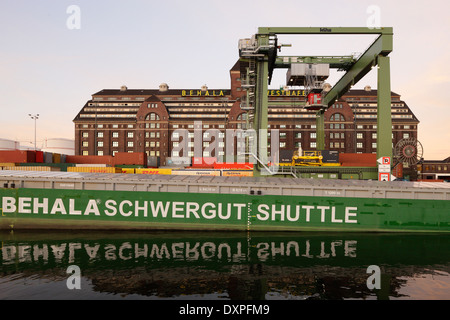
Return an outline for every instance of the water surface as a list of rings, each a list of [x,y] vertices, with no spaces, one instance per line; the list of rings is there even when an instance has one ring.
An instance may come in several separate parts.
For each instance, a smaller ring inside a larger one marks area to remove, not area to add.
[[[110,232],[106,233],[90,232],[77,233],[15,232],[11,233],[0,233],[0,299],[27,299],[50,300],[58,299],[157,300],[169,299],[188,300],[332,300],[354,299],[358,300],[395,299],[450,300],[450,235],[424,234],[360,234],[338,233],[276,233],[154,232],[139,233]],[[379,288],[369,288],[367,281],[369,277],[378,275],[368,272],[369,265],[379,267],[378,281]],[[74,273],[68,273],[69,266],[77,266],[80,271],[79,281],[74,280]],[[70,283],[79,285],[80,289],[70,289]]]

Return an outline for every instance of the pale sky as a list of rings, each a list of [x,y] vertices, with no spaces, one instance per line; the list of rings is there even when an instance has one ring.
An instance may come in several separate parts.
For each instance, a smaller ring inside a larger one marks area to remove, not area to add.
[[[92,1],[78,0],[1,0],[0,23],[1,28],[0,39],[0,138],[16,140],[32,145],[34,141],[34,122],[27,114],[41,114],[37,124],[38,147],[46,138],[74,138],[73,119],[93,93],[108,88],[119,88],[122,84],[130,88],[155,89],[164,81],[173,89],[198,88],[205,84],[210,88],[230,88],[229,70],[238,59],[238,39],[251,37],[261,27],[366,27],[374,13],[367,10],[372,5],[379,7],[381,27],[394,27],[394,49],[391,55],[391,89],[402,97],[419,119],[419,139],[424,149],[424,158],[428,160],[440,160],[450,156],[450,132],[447,128],[450,118],[450,103],[444,97],[450,86],[450,18],[450,2],[446,0],[432,1],[353,0],[345,1],[271,1],[263,0],[191,1],[98,0]],[[283,49],[280,55],[349,55],[356,52],[362,53],[370,44],[373,38],[364,36],[318,36],[278,37],[284,43],[291,43],[294,47]],[[358,89],[370,84],[376,90],[376,68],[354,87]],[[270,87],[284,86],[285,70],[277,71]],[[75,12],[67,9],[74,4],[80,9],[79,20],[73,20]],[[333,85],[341,75],[340,73],[328,79]]]

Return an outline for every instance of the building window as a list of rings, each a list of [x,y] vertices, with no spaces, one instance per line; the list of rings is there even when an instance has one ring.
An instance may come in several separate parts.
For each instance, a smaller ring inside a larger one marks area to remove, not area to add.
[[[90,144],[86,141],[83,141],[82,146],[84,147],[88,147],[89,145]]]
[[[135,144],[131,141],[130,141],[128,142],[127,143],[127,147],[133,147],[134,145]]]
[[[98,151],[97,154],[99,156],[103,156],[103,154],[104,156],[103,151]]]
[[[340,122],[344,122],[345,120],[344,116],[343,115],[339,113],[337,113],[333,114],[330,118],[330,121]]]
[[[114,138],[118,138],[119,136],[119,132],[112,132],[112,137]]]
[[[301,138],[301,133],[296,133],[296,138]]]
[[[98,132],[97,135],[98,138],[103,138],[103,132]]]
[[[409,133],[403,133],[403,139],[408,139],[410,137]]]
[[[377,139],[377,133],[372,133],[372,139]]]
[[[134,136],[134,132],[127,132],[127,137],[129,138],[133,138]]]
[[[363,147],[363,143],[359,142],[357,144],[357,148],[360,149],[364,148]]]
[[[156,113],[149,113],[145,118],[145,120],[156,121],[160,120],[159,114],[158,116]]]
[[[317,145],[316,142],[310,142],[310,148],[316,148]]]
[[[315,139],[316,138],[316,134],[317,133],[314,132],[310,133],[310,137],[311,139]]]
[[[113,141],[112,143],[112,147],[118,147],[119,145],[120,144],[116,141]]]
[[[103,141],[98,141],[97,144],[98,147],[103,147]]]
[[[372,148],[375,149],[377,148],[377,143],[375,142],[376,143],[372,143]]]
[[[88,151],[84,151],[83,150],[82,155],[85,156],[89,155],[89,152]]]
[[[89,134],[88,132],[83,132],[82,135],[83,138],[88,138]]]
[[[363,139],[363,133],[357,133],[357,139]]]

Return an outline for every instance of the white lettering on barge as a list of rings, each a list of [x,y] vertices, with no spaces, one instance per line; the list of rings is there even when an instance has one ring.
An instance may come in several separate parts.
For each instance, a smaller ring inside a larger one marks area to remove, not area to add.
[[[52,201],[48,198],[12,197],[2,197],[2,206],[3,214],[13,213],[22,214],[29,214],[87,216],[100,216],[113,217],[117,216],[128,217],[187,219],[215,219],[226,220],[233,219],[237,220],[248,219],[250,203],[215,203],[211,202],[201,203],[191,201],[187,202],[181,201],[163,201],[123,200],[119,202],[112,199],[106,200],[102,206],[100,200],[89,199],[85,205],[78,204],[76,199],[67,199],[57,198]],[[357,224],[358,207],[343,207],[312,205],[263,204],[256,205],[256,210],[253,216],[260,221],[285,221],[294,222],[299,221],[310,222],[333,223]]]

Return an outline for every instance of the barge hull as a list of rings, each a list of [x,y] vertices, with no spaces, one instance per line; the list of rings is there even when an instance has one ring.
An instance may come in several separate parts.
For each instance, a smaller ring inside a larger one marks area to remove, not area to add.
[[[359,232],[363,231],[378,232],[450,232],[450,200],[396,199],[308,196],[233,194],[162,192],[43,189],[25,188],[16,189],[0,189],[1,206],[0,229],[13,230],[27,229],[94,230],[219,230],[242,231],[348,231]]]

